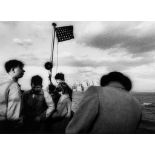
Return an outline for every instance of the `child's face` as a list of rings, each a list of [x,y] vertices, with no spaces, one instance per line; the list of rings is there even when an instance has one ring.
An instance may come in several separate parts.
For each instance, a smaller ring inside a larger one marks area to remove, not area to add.
[[[57,85],[63,81],[59,79],[56,79],[56,81]]]
[[[42,85],[36,85],[32,84],[32,88],[34,92],[38,93],[42,91]]]
[[[13,69],[14,75],[15,78],[19,78],[23,77],[25,70],[21,67],[17,67]]]

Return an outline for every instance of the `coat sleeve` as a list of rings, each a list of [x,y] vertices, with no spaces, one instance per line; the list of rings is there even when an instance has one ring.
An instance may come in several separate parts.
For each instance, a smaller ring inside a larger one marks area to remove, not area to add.
[[[68,125],[66,129],[66,133],[70,134],[79,133],[88,133],[92,126],[94,121],[95,120],[98,113],[98,109],[99,105],[98,95],[96,90],[94,86],[92,86],[86,91],[82,100],[80,103],[79,108],[75,114],[74,114],[73,118],[69,124]]]
[[[21,107],[21,94],[20,89],[16,83],[13,83],[10,87],[8,93],[8,98],[7,113],[7,119],[10,120],[18,120],[20,115]]]

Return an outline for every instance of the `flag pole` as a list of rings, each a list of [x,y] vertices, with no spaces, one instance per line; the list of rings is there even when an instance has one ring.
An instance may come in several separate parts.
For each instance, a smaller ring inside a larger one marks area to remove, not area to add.
[[[55,37],[55,29],[57,25],[56,23],[52,23],[53,30],[54,34],[53,35],[53,39],[51,45],[51,54],[50,61],[52,66],[51,67],[49,75],[49,80],[51,84],[52,82],[52,76],[53,62],[54,49]]]
[[[53,32],[51,46],[51,53],[50,60],[44,64],[45,70],[46,68],[49,72],[49,80],[52,85],[52,74],[53,64],[54,50],[55,38],[57,34],[58,43],[59,42],[60,42],[72,39],[74,38],[73,32],[73,28],[72,24],[71,26],[55,27],[58,25],[55,23],[53,23],[51,24],[53,28]]]

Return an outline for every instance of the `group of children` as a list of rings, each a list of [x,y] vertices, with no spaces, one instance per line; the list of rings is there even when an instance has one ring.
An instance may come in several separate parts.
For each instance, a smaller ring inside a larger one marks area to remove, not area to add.
[[[56,81],[57,81],[58,85],[57,87],[52,84],[50,84],[47,91],[42,89],[42,78],[38,75],[32,77],[31,82],[31,90],[27,91],[24,92],[22,96],[22,105],[23,105],[21,114],[23,118],[23,130],[21,130],[25,133],[65,133],[65,129],[72,115],[72,109],[71,111],[72,101],[72,91],[71,89],[65,82],[63,73],[57,73],[55,77]]]
[[[62,73],[57,73],[55,77],[57,84],[57,86],[50,84],[47,90],[43,90],[42,85],[43,79],[38,75],[31,77],[31,89],[27,91],[22,92],[18,83],[18,81],[24,74],[24,63],[18,60],[10,60],[5,63],[5,69],[9,76],[0,81],[0,133],[66,133],[70,134],[81,133],[120,133],[154,133],[154,113],[149,117],[150,110],[153,106],[145,108],[130,92],[132,88],[132,83],[130,79],[122,73],[114,71],[102,76],[100,82],[100,86],[92,86],[88,88],[79,104],[79,108],[75,113],[71,111],[72,101],[72,90],[65,81],[64,74]]]
[[[56,73],[55,79],[58,84],[57,86],[50,84],[47,90],[43,90],[42,85],[43,80],[41,76],[36,75],[31,78],[31,90],[21,92],[20,87],[18,83],[18,79],[24,75],[24,65],[22,61],[16,60],[10,60],[5,63],[5,69],[8,74],[8,78],[1,82],[0,87],[0,132],[3,133],[65,133],[65,129],[67,125],[73,114],[71,109],[72,101],[72,90],[65,81],[64,74],[62,73]]]

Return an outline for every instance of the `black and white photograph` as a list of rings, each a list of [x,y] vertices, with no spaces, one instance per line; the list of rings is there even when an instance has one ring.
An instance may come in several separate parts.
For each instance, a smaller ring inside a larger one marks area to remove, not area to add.
[[[0,9],[0,138],[1,154],[13,154],[20,155],[35,154],[39,155],[46,154],[88,155],[101,154],[111,155],[115,154],[124,155],[138,154],[143,155],[154,153],[155,113],[155,22],[154,1],[127,0],[107,1],[101,0],[91,1],[77,0],[56,1],[50,0],[44,1],[40,0],[36,1],[30,0],[25,1],[17,0],[12,1],[6,0],[1,2]]]
[[[0,47],[1,55],[0,70],[1,74],[0,85],[0,133],[22,133],[39,134],[43,133],[54,134],[88,134],[102,134],[155,133],[155,74],[154,70],[155,66],[155,22],[145,21],[65,21],[0,21],[0,34],[1,38]]]

